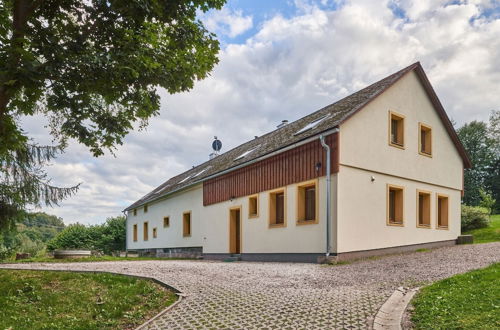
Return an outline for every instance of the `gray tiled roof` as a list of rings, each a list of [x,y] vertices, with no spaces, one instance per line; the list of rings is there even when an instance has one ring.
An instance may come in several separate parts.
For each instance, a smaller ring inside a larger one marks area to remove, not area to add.
[[[225,171],[296,143],[336,127],[342,122],[393,84],[405,74],[421,65],[417,62],[363,89],[321,109],[291,123],[245,143],[183,173],[171,178],[125,209],[129,210],[184,188],[220,172]],[[299,134],[295,134],[309,124],[322,118],[325,118],[314,127]],[[244,157],[237,159],[241,154],[256,148]]]

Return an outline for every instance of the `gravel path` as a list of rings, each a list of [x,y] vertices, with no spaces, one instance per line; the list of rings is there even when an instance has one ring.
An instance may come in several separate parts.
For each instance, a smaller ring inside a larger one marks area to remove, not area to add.
[[[500,242],[475,245],[465,245],[436,249],[429,252],[421,252],[384,257],[335,266],[292,263],[261,263],[241,262],[229,263],[205,261],[136,261],[57,264],[52,263],[30,264],[3,264],[0,268],[91,270],[99,270],[155,277],[175,287],[187,295],[186,299],[153,323],[150,328],[175,329],[223,328],[234,329],[281,329],[285,328],[316,329],[365,329],[378,309],[397,286],[417,286],[488,265],[500,261]]]

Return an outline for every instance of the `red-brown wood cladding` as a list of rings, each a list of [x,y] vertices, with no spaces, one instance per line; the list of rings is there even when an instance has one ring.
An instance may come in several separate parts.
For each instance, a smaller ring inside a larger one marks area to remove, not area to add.
[[[212,179],[203,182],[203,204],[205,206],[229,200],[235,198],[249,195],[320,177],[326,175],[326,152],[318,139],[306,144],[271,157]],[[325,137],[326,143],[331,147],[331,173],[337,173],[339,169],[339,163],[338,132]],[[316,170],[316,163],[321,163],[321,168]]]

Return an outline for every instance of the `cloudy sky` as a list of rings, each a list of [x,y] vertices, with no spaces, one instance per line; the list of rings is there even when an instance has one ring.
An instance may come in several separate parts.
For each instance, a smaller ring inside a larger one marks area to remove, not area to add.
[[[44,210],[62,217],[67,224],[77,222],[91,224],[103,222],[107,217],[117,215],[127,206],[167,179],[207,160],[214,134],[222,140],[224,151],[271,130],[283,119],[295,120],[343,97],[416,61],[420,61],[450,117],[459,125],[472,120],[487,120],[490,110],[500,108],[500,1],[444,1],[438,0],[362,1],[302,1],[230,0],[222,10],[205,13],[199,17],[211,31],[216,32],[221,43],[220,62],[208,79],[197,83],[194,89],[188,93],[169,95],[162,90],[161,115],[152,119],[147,130],[132,132],[118,149],[115,157],[108,155],[96,159],[82,146],[73,143],[47,170],[53,183],[61,186],[83,183],[77,195],[61,203],[61,207]],[[26,130],[40,143],[51,142],[39,118],[26,118],[23,123]]]

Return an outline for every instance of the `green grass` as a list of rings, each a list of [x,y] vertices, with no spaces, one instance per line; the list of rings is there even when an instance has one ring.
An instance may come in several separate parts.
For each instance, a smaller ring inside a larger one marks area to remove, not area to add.
[[[412,301],[415,308],[412,318],[416,329],[500,329],[500,262],[485,268],[458,275],[442,280],[422,289]]]
[[[119,275],[106,274],[38,271],[0,270],[0,329],[132,329],[149,319],[176,300],[175,294],[159,285],[147,280],[138,279]]]
[[[0,263],[29,263],[33,262],[56,263],[81,262],[92,262],[115,261],[133,261],[156,260],[185,260],[188,258],[167,258],[145,257],[120,257],[108,256],[81,258],[56,259],[52,257],[41,257],[25,259],[17,260],[11,260],[7,261],[5,260]]]
[[[482,243],[495,242],[500,241],[500,214],[490,216],[490,226],[486,228],[476,229],[462,233],[465,234],[472,234],[474,237],[474,243]]]
[[[415,250],[415,252],[430,252],[431,250],[427,248],[422,248]]]

